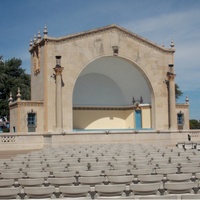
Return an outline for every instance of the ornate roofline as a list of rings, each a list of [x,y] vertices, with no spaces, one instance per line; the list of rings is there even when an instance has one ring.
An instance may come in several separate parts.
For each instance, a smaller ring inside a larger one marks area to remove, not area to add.
[[[43,101],[36,101],[26,100],[22,100],[20,101],[16,101],[10,104],[9,107],[11,108],[15,108],[20,106],[21,107],[22,106],[27,107],[31,106],[32,107],[36,106],[34,107],[43,106]]]
[[[52,42],[60,42],[72,40],[79,38],[88,37],[86,36],[92,35],[103,32],[108,31],[117,30],[125,34],[129,37],[133,38],[147,45],[157,49],[164,52],[169,53],[174,53],[176,49],[172,48],[166,48],[162,46],[157,45],[157,44],[150,41],[128,30],[115,24],[114,24],[103,27],[94,29],[78,33],[65,36],[56,38],[46,36],[40,41],[40,45],[44,45],[45,43],[45,41]],[[31,47],[34,48],[34,47],[35,46]]]

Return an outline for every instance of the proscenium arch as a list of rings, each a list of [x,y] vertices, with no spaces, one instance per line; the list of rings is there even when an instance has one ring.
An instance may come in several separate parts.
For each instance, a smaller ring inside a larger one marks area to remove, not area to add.
[[[128,106],[132,105],[133,96],[136,101],[139,101],[142,96],[144,104],[152,104],[154,100],[154,95],[152,86],[150,80],[144,72],[138,65],[131,61],[125,58],[113,56],[105,56],[96,59],[84,66],[81,71],[75,82],[73,92],[73,107],[80,106],[109,106]]]

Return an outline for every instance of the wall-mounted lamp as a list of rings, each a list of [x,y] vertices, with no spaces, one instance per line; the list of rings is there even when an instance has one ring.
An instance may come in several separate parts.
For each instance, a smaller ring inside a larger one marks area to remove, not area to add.
[[[55,56],[56,58],[56,64],[55,68],[60,68],[61,66],[61,56]]]
[[[169,67],[169,71],[172,72],[173,70],[174,64],[170,64],[168,65]]]
[[[113,51],[113,55],[118,55],[119,48],[117,47],[119,46],[112,46]]]

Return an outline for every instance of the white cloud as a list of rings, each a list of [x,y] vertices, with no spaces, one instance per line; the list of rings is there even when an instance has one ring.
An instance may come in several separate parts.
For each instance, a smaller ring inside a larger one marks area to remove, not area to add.
[[[123,25],[128,29],[149,39],[159,44],[165,43],[165,47],[169,47],[171,40],[174,40],[176,50],[175,55],[175,68],[177,75],[176,80],[180,86],[181,89],[188,90],[195,90],[199,88],[200,66],[200,59],[199,55],[200,49],[200,39],[199,35],[200,29],[199,25],[200,23],[200,9],[196,7],[196,9],[179,12],[168,13],[158,16],[153,16],[149,18],[142,19],[138,21],[130,21]]]
[[[160,42],[165,42],[165,39],[168,43],[172,39],[176,41],[177,40],[191,38],[197,38],[199,34],[197,31],[200,27],[199,28],[200,20],[200,9],[195,9],[197,10],[190,10],[186,12],[177,12],[169,13],[158,16],[157,15],[139,20],[135,21],[130,21],[123,26],[127,27],[130,31],[131,30],[140,34],[149,37],[147,38],[152,38]],[[195,27],[195,31],[193,31],[194,29]]]

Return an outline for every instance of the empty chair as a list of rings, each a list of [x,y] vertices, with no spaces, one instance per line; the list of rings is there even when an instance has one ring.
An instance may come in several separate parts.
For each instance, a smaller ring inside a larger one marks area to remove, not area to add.
[[[31,186],[29,187],[37,186],[38,186],[38,187],[43,185],[44,183],[44,178],[36,178],[32,179],[28,178],[30,179],[18,179],[18,184],[19,182],[20,186],[24,187],[28,187]]]
[[[108,176],[108,181],[112,184],[124,184],[129,185],[133,182],[134,178],[135,177],[131,175],[129,176]]]
[[[50,175],[50,173],[48,172],[27,172],[27,176],[30,178],[48,178]]]
[[[80,177],[78,178],[78,182],[82,185],[88,185],[93,186],[97,184],[103,184],[106,180],[104,176],[96,176],[94,177]]]
[[[27,165],[29,166],[27,167],[32,168],[36,168],[40,167],[43,168],[47,166],[45,163],[39,164],[31,164],[33,163]]]
[[[68,166],[68,170],[71,171],[76,171],[76,172],[80,171],[84,171],[88,170],[88,166],[84,165],[82,166]]]
[[[63,178],[72,177],[76,176],[76,172],[75,171],[71,171],[69,172],[53,172],[53,176],[59,178]]]
[[[3,179],[1,180],[0,181],[0,188],[7,187],[12,187],[13,186],[15,182],[14,179],[5,179],[7,180]]]
[[[124,197],[126,196],[125,192],[126,188],[126,185],[124,184],[118,184],[114,185],[95,185],[95,190],[97,193],[95,194],[95,198],[97,198],[101,196],[108,197],[117,197],[115,196],[120,197]]]
[[[66,168],[67,166],[67,164],[65,163],[47,163],[48,167],[51,167],[49,168],[54,167],[61,167]]]
[[[100,170],[95,170],[93,171],[79,171],[79,176],[89,176],[87,177],[92,176],[95,177],[93,176],[98,176],[102,175],[102,171]]]
[[[8,168],[4,169],[0,169],[0,173],[19,173],[20,172],[20,168]]]
[[[43,168],[39,167],[37,168],[23,168],[22,171],[24,173],[27,175],[28,172],[42,172],[43,170]]]
[[[92,165],[90,168],[90,170],[95,170],[93,171],[97,170],[101,170],[103,172],[106,170],[110,170],[112,167],[109,165],[106,166],[102,165],[102,167],[99,163],[99,165],[95,166]]]
[[[67,168],[63,167],[47,167],[43,169],[45,170],[44,171],[52,173],[57,172],[62,172],[67,171]]]
[[[199,166],[199,162],[192,162],[190,163],[181,163],[181,167],[184,167],[182,168],[187,167],[198,167]]]
[[[55,187],[53,186],[49,186],[47,187],[24,187],[24,193],[26,194],[25,199],[28,198],[50,198],[48,197],[52,198],[56,198],[55,197],[53,193],[55,192]]]
[[[153,173],[153,170],[151,169],[133,169],[135,170],[131,170],[130,172],[133,176],[134,175],[135,178],[139,177],[137,176],[140,175],[148,175],[149,173],[149,175]]]
[[[195,175],[196,179],[200,180],[200,173],[196,173]]]
[[[153,174],[155,175],[138,175],[138,179],[140,182],[141,183],[150,183],[161,182],[163,179],[163,175],[159,174],[161,175]]]
[[[197,185],[193,182],[166,182],[164,185],[165,191],[166,189],[165,194],[174,194],[189,193],[194,193],[193,188]]]
[[[161,184],[159,183],[146,183],[142,184],[138,183],[139,184],[131,184],[129,187],[129,188],[131,192],[129,196],[138,195],[150,195],[155,194],[159,195],[160,194],[159,190],[161,186]]]
[[[192,167],[182,167],[181,170],[182,173],[192,173],[193,174],[200,173],[200,167],[194,167],[190,166]]]
[[[156,173],[159,174],[167,175],[168,174],[174,174],[178,172],[177,168],[158,168],[160,169],[156,169]]]
[[[60,198],[69,197],[87,197],[91,198],[90,191],[90,186],[88,185],[80,185],[76,186],[60,186],[59,189],[60,194],[61,192]]]
[[[167,168],[176,168],[177,170],[178,164],[176,163],[172,163],[168,164],[170,163],[166,164],[165,164],[161,162],[161,163],[158,164],[158,168],[162,168],[160,169]]]
[[[20,199],[19,192],[20,194],[20,189],[19,187],[17,188],[12,187],[10,188],[0,188],[0,199]]]
[[[190,173],[184,173],[186,174],[180,173],[182,174],[169,174],[167,175],[167,179],[172,182],[189,181],[190,181],[192,177],[192,174]]]
[[[71,177],[67,178],[48,178],[47,181],[50,185],[52,185],[56,187],[57,185],[57,187],[63,185],[74,185],[72,184],[76,183],[76,181],[75,177]]]
[[[131,165],[122,165],[116,164],[118,165],[113,165],[113,168],[116,170],[124,169],[129,170],[133,169],[133,166]]]
[[[190,150],[188,149],[193,149],[194,145],[194,143],[192,142],[185,142],[184,145],[184,149]]]
[[[108,176],[122,176],[127,174],[128,173],[126,169],[123,169],[119,170],[105,170],[105,174]]]
[[[24,176],[24,174],[22,173],[2,173],[1,176],[3,179],[14,179],[16,182],[19,178],[23,178]]]

